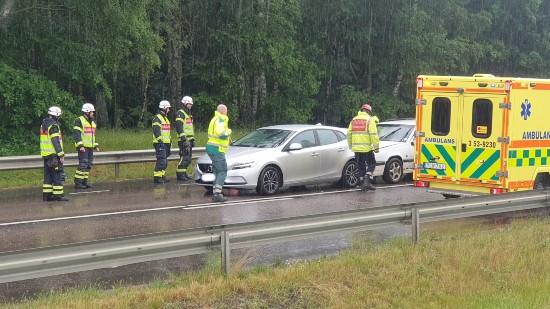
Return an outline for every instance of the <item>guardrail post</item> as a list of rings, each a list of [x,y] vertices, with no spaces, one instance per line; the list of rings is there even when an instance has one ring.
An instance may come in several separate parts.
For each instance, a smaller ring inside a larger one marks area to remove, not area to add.
[[[229,235],[226,231],[222,231],[221,234],[221,249],[222,269],[225,275],[228,276],[230,275],[230,252]]]
[[[119,178],[119,165],[121,164],[115,163],[115,178]]]
[[[419,242],[420,232],[420,222],[419,209],[417,208],[413,208],[412,211],[412,240],[415,245]]]

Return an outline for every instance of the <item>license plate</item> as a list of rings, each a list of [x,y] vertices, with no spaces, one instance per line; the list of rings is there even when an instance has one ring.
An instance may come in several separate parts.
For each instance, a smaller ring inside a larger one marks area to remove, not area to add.
[[[446,164],[430,162],[426,162],[423,164],[424,168],[424,169],[437,170],[446,170]]]
[[[201,175],[201,180],[204,182],[213,182],[215,179],[215,175],[210,173],[206,173]]]

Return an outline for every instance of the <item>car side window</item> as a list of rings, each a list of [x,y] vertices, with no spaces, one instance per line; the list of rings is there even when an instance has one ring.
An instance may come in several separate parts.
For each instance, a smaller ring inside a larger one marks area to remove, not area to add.
[[[316,146],[316,142],[313,130],[309,130],[300,133],[294,137],[291,143],[300,143],[302,146],[302,148],[307,148],[311,147]]]
[[[316,130],[319,140],[321,146],[326,145],[333,144],[338,142],[338,138],[332,130],[322,129],[324,130]]]

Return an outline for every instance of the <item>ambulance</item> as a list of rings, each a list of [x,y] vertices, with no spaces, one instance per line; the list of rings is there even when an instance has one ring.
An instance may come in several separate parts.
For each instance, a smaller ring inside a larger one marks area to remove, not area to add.
[[[414,180],[415,186],[426,188],[430,192],[441,193],[447,197],[502,193],[545,188],[549,186],[550,158],[550,79],[543,79],[496,77],[490,74],[476,74],[472,76],[437,76],[421,75],[417,77],[416,118]]]

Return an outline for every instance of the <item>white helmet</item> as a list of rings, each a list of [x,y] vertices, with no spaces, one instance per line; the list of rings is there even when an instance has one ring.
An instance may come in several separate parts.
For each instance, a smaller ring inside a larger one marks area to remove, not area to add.
[[[95,110],[94,106],[90,103],[85,103],[84,105],[83,103],[82,110],[84,113],[95,112]]]
[[[53,116],[57,117],[61,116],[62,112],[60,108],[56,106],[53,106],[48,109],[48,114]]]
[[[164,109],[169,108],[171,107],[170,102],[166,100],[162,100],[159,104],[159,109]]]
[[[191,97],[189,96],[184,96],[181,101],[185,106],[185,104],[189,104],[193,105],[193,101]]]

